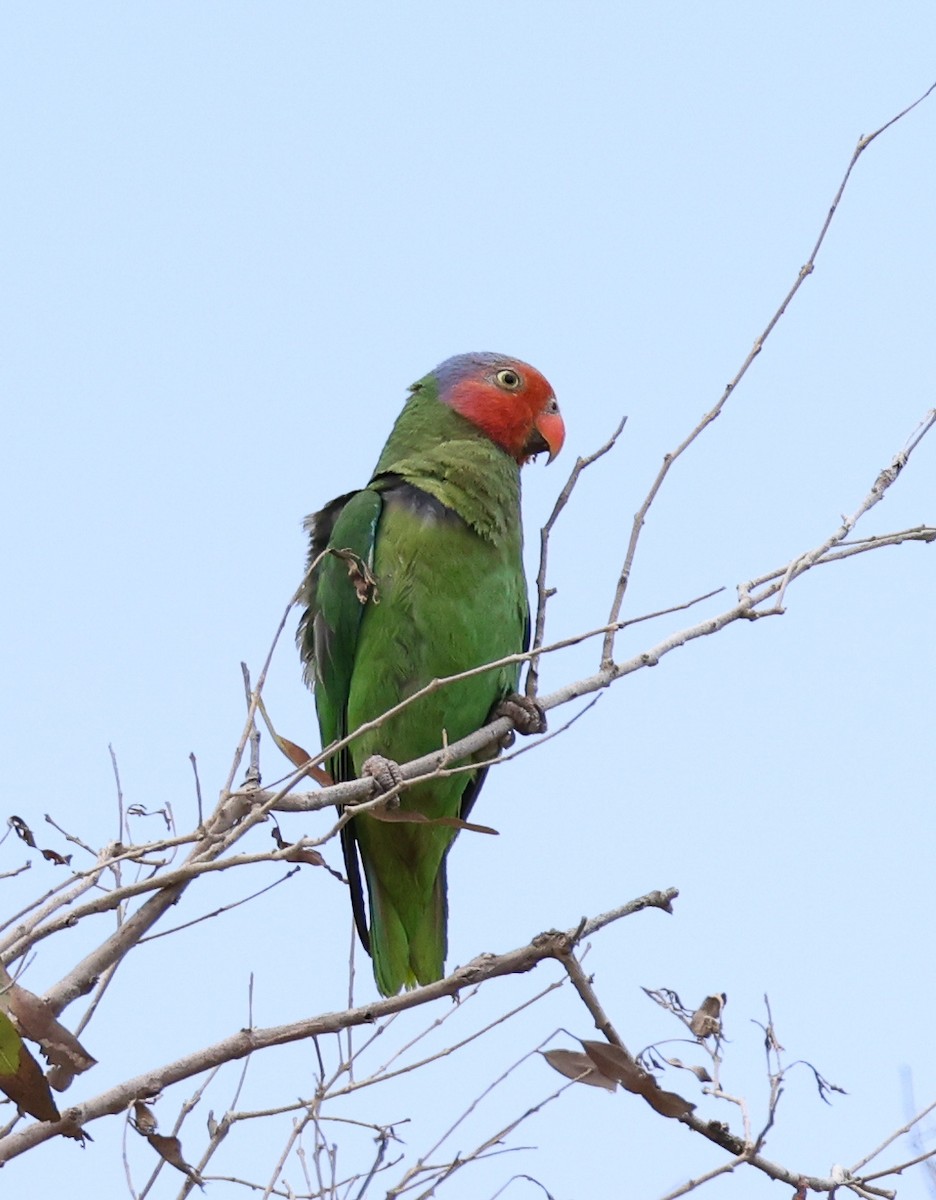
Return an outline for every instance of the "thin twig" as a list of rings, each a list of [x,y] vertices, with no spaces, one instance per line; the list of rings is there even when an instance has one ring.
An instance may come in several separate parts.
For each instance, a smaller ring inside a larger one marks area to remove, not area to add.
[[[751,349],[733,378],[726,386],[720,398],[675,450],[665,455],[660,469],[634,519],[628,546],[608,617],[608,624],[613,626],[618,620],[628,584],[641,531],[650,508],[672,465],[719,415],[732,394],[745,375],[802,285],[815,269],[815,262],[857,161],[866,148],[881,134],[923,102],[936,88],[936,82],[916,100],[870,135],[860,138],[826,216],[814,246],[805,264],[801,267],[793,284]],[[608,631],[602,648],[601,667],[606,670],[613,662],[614,632]]]
[[[936,1101],[933,1101],[905,1124],[891,1134],[869,1153],[855,1163],[849,1170],[849,1174],[854,1177],[859,1177],[862,1168],[869,1163],[894,1142],[907,1133],[928,1115],[936,1109]],[[868,1176],[865,1178],[874,1178],[878,1176]]]
[[[739,1166],[749,1161],[747,1155],[741,1154],[716,1167],[700,1176],[695,1177],[677,1188],[665,1194],[660,1200],[674,1200],[678,1197],[685,1195],[713,1179],[721,1175],[733,1172]]]
[[[103,1116],[123,1111],[136,1099],[152,1096],[170,1085],[262,1049],[334,1033],[352,1026],[369,1025],[393,1014],[419,1006],[439,998],[454,996],[482,981],[531,971],[542,961],[559,956],[584,928],[593,930],[649,907],[668,908],[675,892],[652,892],[564,933],[541,934],[525,945],[499,955],[486,954],[469,962],[442,979],[407,992],[351,1009],[322,1015],[271,1028],[242,1029],[217,1043],[113,1086],[101,1094],[63,1112],[61,1122],[37,1122],[0,1140],[0,1164],[61,1133],[62,1128],[85,1127]]]
[[[124,841],[130,839],[129,829],[126,824],[124,805],[124,799],[117,760],[113,745],[109,743],[108,748],[115,782],[118,813],[118,828],[117,841]]]
[[[157,939],[174,934],[208,920],[216,918],[256,899],[287,881],[299,871],[299,867],[295,866],[283,876],[255,892],[248,895],[239,900],[220,907],[210,912],[168,929],[140,938],[138,944],[142,945]]]
[[[204,827],[203,806],[202,793],[197,763],[197,757],[192,751],[189,755],[189,760],[193,771],[195,786],[198,818],[197,827],[200,831]]]
[[[535,698],[538,692],[539,676],[539,658],[535,653],[542,645],[544,636],[547,604],[555,590],[547,587],[547,566],[549,541],[553,527],[572,494],[582,472],[614,447],[623,430],[627,420],[624,415],[608,440],[592,454],[577,459],[566,483],[560,492],[550,515],[540,532],[540,557],[536,580],[537,607],[533,635],[530,647],[533,654],[529,661],[526,679],[525,692],[528,697]]]
[[[277,644],[292,610],[301,595],[302,584],[290,600],[282,616],[265,659],[255,688],[252,693],[247,715],[224,788],[223,793],[230,792],[255,721],[256,710]]]

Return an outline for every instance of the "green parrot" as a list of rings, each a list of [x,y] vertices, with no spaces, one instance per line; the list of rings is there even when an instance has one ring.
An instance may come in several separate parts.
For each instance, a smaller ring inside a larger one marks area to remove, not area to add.
[[[413,385],[366,488],[338,498],[305,521],[311,540],[309,564],[297,641],[315,701],[323,746],[347,735],[437,678],[452,675],[524,650],[529,640],[529,608],[522,559],[519,467],[542,451],[554,458],[564,441],[564,426],[552,388],[539,372],[523,362],[490,352],[453,356]],[[357,930],[372,959],[377,987],[385,996],[442,978],[447,950],[446,857],[458,830],[442,824],[388,822],[361,813],[343,828],[343,848]],[[520,668],[514,664],[455,683],[418,700],[329,759],[326,765],[336,783],[372,774],[387,787],[397,765],[453,743],[478,728],[517,688]],[[434,818],[467,817],[486,775],[481,769],[423,782],[402,792],[400,808]],[[365,910],[360,864],[367,890],[370,923]]]

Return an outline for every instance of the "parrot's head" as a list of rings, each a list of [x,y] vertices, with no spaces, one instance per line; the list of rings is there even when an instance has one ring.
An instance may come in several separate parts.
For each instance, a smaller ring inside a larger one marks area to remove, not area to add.
[[[564,442],[565,428],[552,387],[540,372],[525,362],[495,353],[469,353],[455,356],[440,364],[416,389],[429,380],[434,380],[438,389],[438,399],[471,422],[521,465],[541,452],[548,452],[549,462],[558,454]]]

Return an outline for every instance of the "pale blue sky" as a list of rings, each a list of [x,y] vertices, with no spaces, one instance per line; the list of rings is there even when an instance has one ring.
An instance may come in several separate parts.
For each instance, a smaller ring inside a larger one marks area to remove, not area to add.
[[[525,475],[530,544],[577,454],[594,450],[625,411],[630,420],[619,448],[585,477],[554,538],[552,637],[602,624],[632,519],[662,458],[717,398],[806,259],[858,137],[889,119],[936,79],[931,3],[632,5],[613,3],[202,3],[6,5],[0,29],[0,106],[5,184],[0,192],[0,383],[4,396],[3,756],[13,811],[40,829],[44,812],[95,845],[115,836],[108,742],[118,753],[127,800],[192,821],[191,750],[210,799],[223,781],[242,720],[241,658],[257,669],[303,564],[302,516],[367,478],[410,382],[456,351],[499,349],[531,361],[554,383],[569,431],[562,459]],[[784,1045],[849,1091],[827,1109],[806,1074],[792,1077],[766,1154],[808,1172],[853,1160],[906,1119],[899,1071],[911,1066],[918,1102],[936,1097],[932,1030],[934,549],[909,545],[812,573],[789,592],[787,616],[731,629],[619,684],[569,733],[492,775],[476,813],[500,838],[462,837],[450,860],[450,963],[509,947],[662,885],[683,889],[674,917],[643,913],[597,938],[588,960],[609,1015],[633,1049],[672,1032],[638,989],[669,985],[688,1000],[728,992],[729,1086],[764,1111],[758,1019],[767,991]],[[626,611],[631,616],[750,578],[819,543],[858,502],[934,401],[936,96],[876,142],[860,162],[813,275],[723,415],[672,473],[646,527]],[[230,1033],[246,1021],[246,979],[255,971],[255,1021],[268,1026],[342,1005],[350,917],[345,892],[322,872],[307,871],[251,906],[140,950],[85,1037],[100,1066],[76,1084],[68,1100]],[[632,1098],[580,1089],[530,1122],[515,1139],[541,1151],[493,1159],[440,1194],[486,1198],[514,1171],[534,1174],[557,1197],[661,1194],[720,1158]],[[585,1011],[563,992],[468,1060],[359,1103],[365,1119],[417,1118],[405,1134],[412,1154],[432,1144],[442,1117],[557,1025],[588,1037]],[[95,1126],[93,1147],[53,1144],[3,1169],[12,1195],[43,1184],[78,1198],[124,1195],[115,1123]],[[936,522],[936,442],[925,442],[864,532]],[[267,700],[284,733],[313,745],[314,714],[287,637],[274,664]],[[311,1092],[314,1056],[304,1047],[253,1062],[244,1106]],[[554,1087],[554,1076],[531,1063],[464,1135],[463,1149]],[[215,1166],[265,1179],[285,1134],[253,1132]],[[178,914],[187,919],[278,879],[278,867],[205,885]],[[39,992],[82,952],[78,937],[43,947],[24,981]],[[594,669],[591,645],[544,665],[544,691]],[[7,911],[61,877],[37,861],[27,876],[5,883]],[[768,1181],[745,1174],[711,1184],[710,1198],[775,1196]],[[552,977],[497,983],[475,1004],[491,1014]],[[620,639],[629,654],[695,618],[673,617]],[[290,837],[325,827],[313,817],[283,819]],[[6,839],[0,870],[22,862],[22,846]],[[921,1176],[900,1183],[901,1200],[926,1196]],[[194,1159],[203,1135],[199,1116],[183,1142]],[[184,1092],[158,1107],[168,1127]],[[267,777],[284,769],[267,746]],[[212,1096],[220,1112],[234,1083]]]

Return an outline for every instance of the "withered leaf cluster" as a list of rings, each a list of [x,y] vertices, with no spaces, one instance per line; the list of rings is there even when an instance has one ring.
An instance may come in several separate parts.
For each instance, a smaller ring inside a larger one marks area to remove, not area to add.
[[[553,1068],[566,1077],[614,1092],[619,1084],[632,1093],[642,1096],[660,1115],[672,1118],[684,1117],[694,1111],[695,1105],[673,1092],[663,1090],[654,1076],[642,1068],[625,1048],[607,1042],[582,1040],[583,1053],[561,1050],[544,1051],[544,1056]]]

